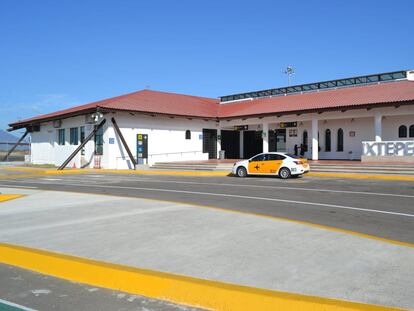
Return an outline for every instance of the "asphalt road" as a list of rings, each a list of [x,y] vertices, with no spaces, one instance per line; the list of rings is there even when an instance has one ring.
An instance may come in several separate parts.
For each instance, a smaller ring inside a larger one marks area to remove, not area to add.
[[[91,173],[76,175],[61,175],[46,177],[42,176],[25,179],[10,179],[0,180],[0,187],[28,187],[36,189],[83,192],[184,202],[217,207],[251,213],[304,221],[358,232],[403,242],[414,243],[414,182],[360,179],[321,178],[306,176],[300,178],[285,180],[272,177],[251,177],[242,179],[235,177],[197,177],[162,175],[108,174]]]
[[[0,310],[24,310],[23,308],[11,309],[6,308],[9,303],[17,304],[20,306],[36,310],[92,310],[125,311],[129,310],[146,311],[183,311],[202,310],[171,303],[103,288],[100,288],[64,280],[7,265],[0,264]]]

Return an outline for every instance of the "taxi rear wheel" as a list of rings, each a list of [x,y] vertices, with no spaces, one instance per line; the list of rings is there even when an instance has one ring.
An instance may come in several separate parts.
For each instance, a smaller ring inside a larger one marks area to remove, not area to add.
[[[246,177],[247,175],[247,170],[243,167],[238,167],[237,170],[237,176],[240,177]]]
[[[279,173],[279,177],[283,179],[287,179],[288,178],[291,176],[291,173],[289,169],[285,167],[284,167],[280,169]]]

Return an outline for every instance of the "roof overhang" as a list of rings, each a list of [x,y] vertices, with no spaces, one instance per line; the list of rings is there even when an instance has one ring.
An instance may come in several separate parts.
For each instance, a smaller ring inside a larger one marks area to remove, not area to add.
[[[275,116],[278,117],[289,115],[296,115],[316,113],[320,114],[326,112],[340,111],[342,112],[350,110],[358,110],[365,109],[369,110],[378,108],[395,107],[414,105],[414,99],[413,101],[391,102],[385,103],[371,104],[367,104],[347,106],[342,106],[325,108],[301,110],[297,110],[276,112],[263,113],[232,116],[223,116],[218,118],[221,120],[233,120],[238,119],[259,118]]]
[[[98,111],[103,113],[118,112],[125,112],[135,114],[141,114],[151,116],[161,116],[173,118],[177,117],[191,119],[196,119],[212,121],[218,121],[218,117],[204,116],[187,115],[177,114],[173,114],[154,112],[142,111],[122,109],[110,108],[97,106],[97,107],[69,113],[59,115],[55,116],[35,119],[22,120],[21,122],[16,122],[9,124],[10,128],[6,131],[12,131],[20,129],[25,128],[42,123],[56,120],[60,120],[87,114],[96,112]]]
[[[99,109],[96,108],[92,108],[88,109],[85,109],[85,110],[68,113],[55,116],[48,117],[42,118],[36,118],[25,120],[20,121],[9,124],[10,128],[6,130],[8,131],[12,131],[28,127],[42,123],[57,120],[66,119],[68,118],[95,112]]]

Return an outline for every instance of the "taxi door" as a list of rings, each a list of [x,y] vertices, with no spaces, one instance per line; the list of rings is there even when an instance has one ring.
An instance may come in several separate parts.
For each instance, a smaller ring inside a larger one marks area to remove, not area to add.
[[[248,168],[249,174],[261,174],[265,173],[264,170],[265,165],[266,167],[266,161],[267,155],[263,154],[259,154],[261,155],[258,155],[249,160]]]
[[[262,168],[262,173],[269,174],[277,174],[280,167],[281,167],[283,160],[283,156],[276,154],[268,154],[265,160],[265,163]]]

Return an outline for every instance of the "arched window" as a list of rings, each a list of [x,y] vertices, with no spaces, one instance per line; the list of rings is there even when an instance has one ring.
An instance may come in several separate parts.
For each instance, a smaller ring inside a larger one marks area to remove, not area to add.
[[[190,140],[191,138],[191,131],[190,130],[186,130],[185,134],[185,138],[186,140]]]
[[[414,138],[414,124],[410,126],[409,129],[409,137]]]
[[[331,150],[331,133],[330,129],[326,129],[325,134],[325,151],[330,152]]]
[[[306,146],[308,145],[308,133],[306,130],[303,132],[302,143],[305,147]]]
[[[340,127],[340,129],[338,129],[337,136],[337,151],[339,152],[343,152],[344,148],[344,138],[343,131]]]
[[[406,138],[407,136],[407,127],[405,125],[401,125],[398,130],[398,137],[401,138]]]

